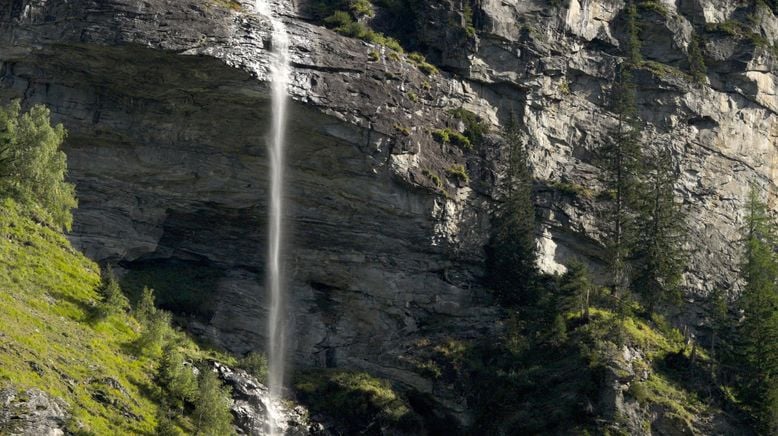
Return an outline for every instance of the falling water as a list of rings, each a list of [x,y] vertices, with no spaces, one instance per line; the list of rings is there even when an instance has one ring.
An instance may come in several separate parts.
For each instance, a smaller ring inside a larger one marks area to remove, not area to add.
[[[271,12],[270,0],[256,0],[256,9],[259,14],[271,19],[272,27],[272,48],[273,54],[270,68],[272,92],[272,119],[271,140],[269,144],[269,151],[271,174],[268,259],[268,283],[270,303],[270,312],[268,320],[268,383],[270,391],[269,411],[270,425],[270,434],[275,435],[278,431],[278,412],[276,405],[281,397],[284,378],[285,344],[285,321],[283,317],[283,283],[281,263],[282,234],[284,150],[286,118],[287,88],[290,73],[288,55],[289,41],[284,23]]]

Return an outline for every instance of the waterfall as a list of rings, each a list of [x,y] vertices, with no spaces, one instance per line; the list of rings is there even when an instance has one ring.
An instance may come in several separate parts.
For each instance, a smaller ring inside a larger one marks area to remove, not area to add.
[[[284,380],[285,348],[284,289],[281,262],[283,235],[282,216],[283,212],[284,157],[286,121],[287,89],[290,74],[289,63],[289,42],[285,24],[271,12],[270,0],[256,0],[256,9],[258,13],[270,19],[272,24],[272,52],[270,70],[272,93],[272,125],[270,139],[268,146],[271,171],[269,233],[267,267],[267,285],[269,290],[270,310],[268,321],[268,383],[270,394],[268,411],[271,435],[278,434],[279,423],[277,405],[281,398]]]

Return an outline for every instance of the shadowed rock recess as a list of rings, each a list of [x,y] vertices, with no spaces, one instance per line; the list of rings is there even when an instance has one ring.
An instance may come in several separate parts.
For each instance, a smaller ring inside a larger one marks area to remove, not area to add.
[[[497,130],[514,112],[529,150],[536,183],[534,196],[541,215],[537,232],[543,270],[561,273],[569,259],[584,258],[596,272],[603,264],[596,220],[599,185],[594,151],[609,139],[617,122],[608,97],[625,45],[623,0],[482,0],[474,17],[475,35],[468,34],[459,0],[429,0],[415,6],[414,44],[442,71],[429,77],[402,56],[391,56],[387,49],[343,36],[311,23],[303,1],[273,0],[289,27],[293,66],[288,144],[289,248],[285,254],[288,282],[292,357],[294,365],[362,369],[426,393],[434,386],[401,357],[422,337],[483,335],[498,327],[498,312],[481,280],[492,205],[508,153],[498,135],[488,135],[470,151],[434,141],[432,130],[460,127],[449,112],[460,107],[481,115]],[[71,180],[76,183],[80,203],[71,239],[93,259],[118,264],[127,275],[165,276],[183,268],[208,273],[200,307],[191,311],[191,329],[236,353],[263,348],[265,319],[264,280],[268,179],[266,143],[270,120],[268,73],[271,32],[268,19],[253,15],[251,2],[195,0],[9,0],[0,5],[0,98],[47,104],[70,132],[66,144]],[[681,176],[675,194],[684,200],[692,225],[687,244],[692,257],[684,280],[690,302],[717,288],[737,290],[736,271],[743,203],[753,181],[774,193],[778,164],[778,99],[775,88],[776,51],[769,43],[778,33],[778,19],[767,9],[751,27],[758,39],[717,30],[723,22],[742,19],[749,9],[724,0],[661,1],[662,8],[641,10],[644,64],[638,69],[640,114],[645,122],[644,143],[673,150]],[[705,83],[696,83],[689,74],[688,48],[694,34],[706,33],[702,48],[707,66]],[[445,175],[453,164],[464,164],[471,178],[466,182]],[[462,412],[466,406],[451,395],[435,392],[451,411]],[[559,186],[586,187],[590,195]],[[695,305],[687,316],[695,324]],[[430,173],[443,179],[440,188]]]

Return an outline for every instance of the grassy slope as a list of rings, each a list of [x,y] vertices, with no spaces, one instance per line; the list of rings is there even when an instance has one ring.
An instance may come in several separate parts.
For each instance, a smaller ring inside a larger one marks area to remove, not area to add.
[[[152,400],[154,363],[150,359],[136,357],[132,352],[132,343],[138,336],[139,325],[125,314],[115,315],[103,321],[89,321],[92,309],[97,300],[96,288],[100,280],[98,266],[76,251],[59,232],[38,224],[24,215],[16,204],[5,200],[0,206],[0,385],[21,388],[37,387],[63,399],[70,405],[74,420],[68,428],[101,434],[151,433],[157,406]],[[95,397],[106,397],[114,405],[108,407]],[[121,389],[116,389],[106,378],[117,380]]]

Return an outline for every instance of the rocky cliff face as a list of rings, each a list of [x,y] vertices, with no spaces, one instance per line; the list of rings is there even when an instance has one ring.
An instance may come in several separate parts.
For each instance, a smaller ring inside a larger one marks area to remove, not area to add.
[[[497,327],[489,293],[480,285],[490,212],[503,162],[499,137],[490,136],[470,152],[432,140],[431,130],[459,126],[448,110],[466,108],[499,127],[514,113],[529,145],[542,218],[537,232],[544,270],[559,273],[573,257],[601,266],[596,196],[559,187],[584,187],[594,195],[600,190],[593,152],[610,138],[617,119],[609,110],[609,92],[625,42],[623,0],[482,0],[474,14],[477,35],[468,35],[461,1],[437,0],[414,5],[415,39],[443,73],[428,77],[405,58],[392,56],[387,49],[338,35],[308,22],[305,2],[277,1],[291,32],[293,68],[289,152],[289,249],[286,253],[294,360],[297,364],[365,369],[428,393],[435,388],[403,358],[421,337],[480,335]],[[262,347],[265,307],[263,287],[267,176],[265,141],[269,120],[268,55],[272,43],[267,19],[253,14],[251,3],[202,0],[68,0],[11,0],[0,7],[0,96],[47,104],[70,131],[67,146],[71,174],[80,198],[72,239],[95,259],[118,263],[127,270],[181,265],[218,270],[207,316],[193,327],[237,353]],[[714,0],[665,0],[641,9],[644,65],[640,70],[639,110],[647,124],[645,143],[673,150],[681,176],[676,192],[688,209],[691,230],[687,244],[692,256],[685,279],[690,300],[718,288],[736,291],[737,242],[743,201],[752,182],[773,191],[778,168],[774,45],[778,19],[761,3]],[[696,84],[687,73],[689,44],[695,34],[701,35],[708,72],[705,84]],[[444,177],[451,164],[465,164],[471,177],[467,183]],[[466,407],[444,393],[437,393],[454,412]],[[443,178],[440,189],[431,174]]]

